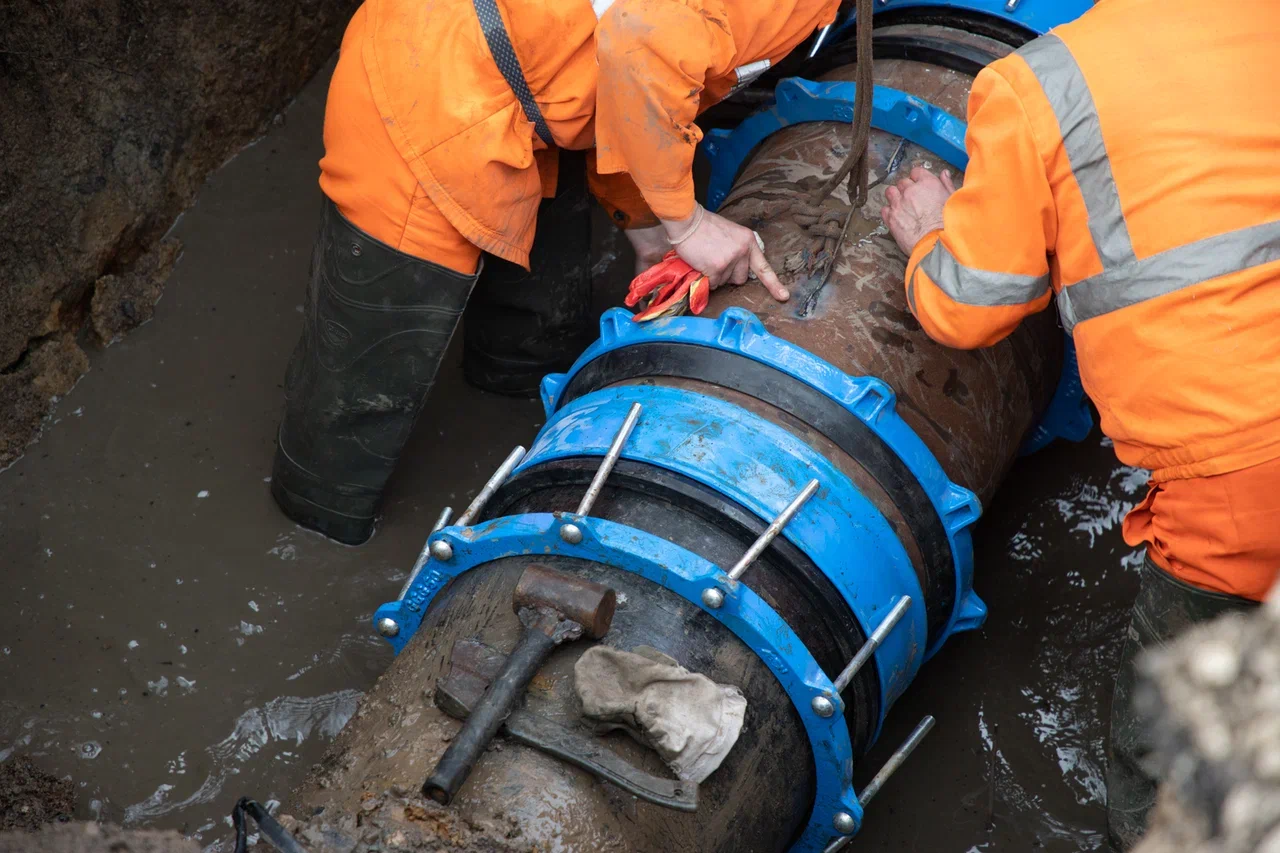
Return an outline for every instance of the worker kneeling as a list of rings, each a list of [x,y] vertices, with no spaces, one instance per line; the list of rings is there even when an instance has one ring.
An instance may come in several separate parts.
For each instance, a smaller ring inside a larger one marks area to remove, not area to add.
[[[839,0],[572,0],[550,4],[531,0],[366,0],[348,26],[328,96],[320,183],[327,200],[314,252],[303,334],[287,369],[285,402],[271,491],[288,516],[339,541],[358,545],[371,535],[381,494],[434,381],[445,349],[465,308],[464,371],[472,385],[504,394],[533,394],[543,374],[567,368],[591,339],[588,187],[630,239],[643,271],[672,249],[713,286],[758,277],[778,299],[788,298],[750,231],[696,205],[690,167],[699,135],[697,114],[762,73],[836,15]]]
[[[933,339],[962,349],[989,346],[1005,338],[1022,319],[1054,302],[1076,345],[1082,379],[1121,461],[1152,470],[1150,492],[1123,522],[1126,542],[1148,548],[1115,693],[1108,778],[1109,824],[1114,841],[1126,847],[1142,834],[1156,787],[1145,761],[1150,735],[1134,713],[1135,660],[1145,647],[1162,644],[1191,624],[1257,602],[1274,585],[1280,563],[1280,202],[1280,86],[1257,87],[1257,79],[1274,79],[1274,49],[1280,41],[1280,5],[1264,0],[1233,5],[1229,14],[1194,0],[1110,0],[983,70],[971,90],[967,144],[970,159],[962,189],[920,170],[888,192],[882,216],[909,259],[905,281],[910,308]]]

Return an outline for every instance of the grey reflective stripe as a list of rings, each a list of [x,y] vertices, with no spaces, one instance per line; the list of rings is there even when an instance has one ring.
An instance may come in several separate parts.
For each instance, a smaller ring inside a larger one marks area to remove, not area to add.
[[[1057,299],[1064,326],[1069,331],[1078,323],[1216,278],[1280,260],[1280,219],[1203,239],[1164,251],[1122,267],[1111,269],[1061,289]]]
[[[955,302],[973,306],[1005,306],[1026,304],[1044,295],[1050,288],[1049,274],[1039,276],[992,272],[961,265],[939,240],[921,262],[919,266],[942,291]]]
[[[1102,135],[1096,105],[1079,66],[1065,43],[1055,35],[1049,34],[1033,40],[1017,51],[1035,74],[1057,119],[1064,148],[1083,197],[1088,216],[1088,227],[1104,269],[1132,262],[1135,256]]]
[[[522,68],[507,33],[495,0],[473,0],[473,4],[482,27],[484,36],[499,70],[508,83],[538,135],[547,146],[554,146],[553,137],[525,79]]]

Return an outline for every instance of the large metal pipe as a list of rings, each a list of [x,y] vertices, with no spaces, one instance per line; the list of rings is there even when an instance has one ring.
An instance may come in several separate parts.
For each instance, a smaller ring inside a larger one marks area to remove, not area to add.
[[[425,564],[399,600],[380,608],[374,622],[400,653],[319,768],[293,799],[300,812],[358,813],[364,792],[414,791],[459,727],[431,702],[455,641],[472,637],[507,652],[521,632],[509,601],[530,553],[547,567],[607,584],[618,591],[618,610],[606,644],[626,649],[651,646],[721,683],[736,684],[749,699],[747,724],[734,750],[701,790],[696,814],[645,803],[546,754],[510,742],[483,757],[450,808],[460,820],[504,850],[531,844],[562,851],[768,851],[825,849],[855,832],[863,812],[849,780],[853,763],[873,741],[885,714],[927,658],[951,633],[980,625],[985,611],[971,589],[972,556],[966,528],[1000,481],[1054,390],[1064,354],[1051,315],[1031,323],[997,347],[975,353],[952,352],[929,341],[905,308],[902,258],[878,226],[879,188],[861,213],[824,285],[805,268],[820,247],[787,212],[788,203],[840,161],[848,128],[822,121],[776,132],[748,159],[722,211],[762,233],[772,264],[798,283],[792,303],[775,305],[756,287],[717,291],[706,318],[636,327],[618,314],[605,316],[601,338],[567,376],[549,378],[544,388],[549,421],[509,478],[501,476],[475,524],[433,532]],[[876,66],[876,80],[962,115],[970,77],[931,63],[883,59]],[[574,725],[573,665],[583,648],[556,650],[528,692],[529,710]],[[891,162],[938,161],[937,155],[879,130],[872,137],[874,177],[884,177]],[[997,43],[938,27],[925,33],[934,45],[1001,52]],[[606,746],[652,774],[665,772],[656,755],[620,737]],[[874,654],[857,654],[874,634]],[[777,537],[752,550],[767,530]]]

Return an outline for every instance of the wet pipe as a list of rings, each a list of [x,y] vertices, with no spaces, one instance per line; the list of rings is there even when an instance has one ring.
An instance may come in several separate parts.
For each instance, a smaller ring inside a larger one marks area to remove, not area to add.
[[[950,351],[931,342],[905,308],[904,260],[877,222],[884,177],[917,161],[965,166],[963,112],[972,73],[1016,42],[1080,12],[1080,3],[926,3],[902,0],[878,28],[871,198],[855,220],[829,275],[822,275],[824,244],[787,214],[789,201],[840,162],[853,100],[850,68],[837,68],[818,80],[786,79],[777,84],[775,102],[732,131],[709,134],[704,146],[713,164],[710,200],[725,215],[760,231],[773,266],[795,282],[791,303],[775,305],[760,288],[721,288],[705,315],[637,325],[620,309],[603,316],[600,337],[567,373],[543,381],[547,421],[528,450],[516,448],[460,517],[441,516],[398,599],[377,609],[375,625],[399,655],[340,739],[341,779],[300,795],[311,802],[337,803],[352,792],[396,784],[415,790],[457,728],[431,702],[432,690],[459,639],[510,650],[521,630],[509,604],[520,573],[533,562],[617,590],[618,608],[604,642],[627,650],[648,645],[748,696],[748,724],[723,766],[702,785],[692,815],[637,798],[541,752],[514,744],[484,756],[451,806],[475,827],[499,811],[520,828],[522,841],[570,851],[832,851],[849,844],[872,795],[927,730],[928,718],[868,787],[854,790],[853,766],[875,740],[885,716],[931,655],[954,634],[981,626],[987,610],[972,589],[971,526],[1018,454],[1060,436],[1078,438],[1089,428],[1070,354],[1052,313],[1043,313],[998,346],[976,352]],[[582,647],[555,651],[528,691],[527,709],[545,720],[575,720],[572,666]],[[655,756],[622,739],[606,746],[649,772],[662,772]]]

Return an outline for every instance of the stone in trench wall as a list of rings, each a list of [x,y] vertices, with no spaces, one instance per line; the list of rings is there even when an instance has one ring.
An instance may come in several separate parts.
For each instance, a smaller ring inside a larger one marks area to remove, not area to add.
[[[0,470],[17,458],[36,435],[51,398],[66,392],[89,363],[78,343],[87,327],[106,344],[148,318],[179,247],[166,245],[149,257],[178,214],[190,203],[205,177],[255,136],[334,52],[358,0],[24,0],[0,5],[0,278]]]
[[[1138,694],[1139,710],[1154,721],[1157,740],[1155,756],[1163,780],[1148,833],[1133,853],[1280,853],[1280,597],[1274,591],[1266,605],[1249,614],[1232,614],[1192,630],[1165,649],[1150,654],[1145,661],[1145,679]]]

